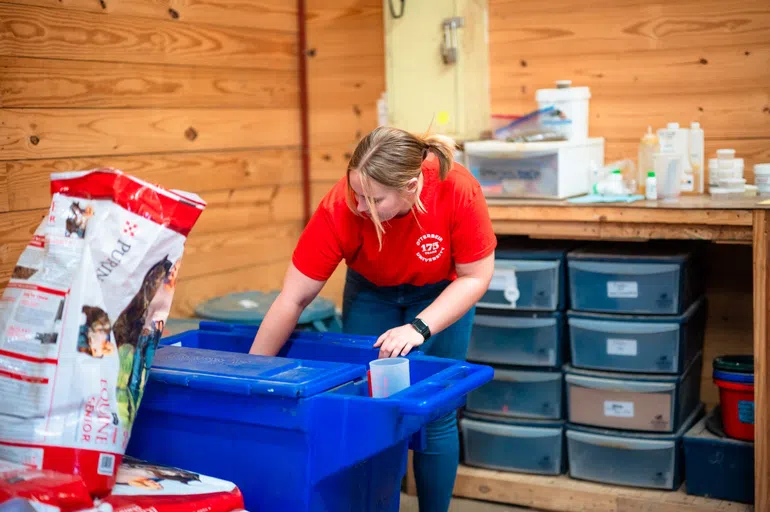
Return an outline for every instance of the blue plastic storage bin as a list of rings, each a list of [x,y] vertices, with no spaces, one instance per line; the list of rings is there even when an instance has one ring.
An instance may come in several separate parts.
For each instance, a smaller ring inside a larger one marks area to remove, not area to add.
[[[198,330],[201,320],[202,319],[190,318],[168,318],[165,324],[162,335],[164,338],[192,330]]]
[[[196,307],[196,315],[201,318],[212,321],[250,325],[260,325],[280,291],[263,292],[259,291],[249,291],[230,294],[213,298],[203,302]],[[297,330],[314,330],[320,332],[341,332],[341,320],[337,314],[334,303],[330,300],[319,296],[314,299],[303,311],[297,323]]]
[[[684,434],[685,467],[687,472],[686,491],[691,495],[750,504],[754,504],[754,443],[725,437],[722,431],[721,414],[717,407]],[[715,427],[716,434],[710,430],[709,425]]]
[[[669,245],[664,248],[656,244],[632,244],[630,245],[598,245],[572,251],[567,255],[571,306],[572,310],[615,313],[675,315],[683,313],[703,292],[703,278],[700,261],[694,252],[675,250]]]
[[[615,373],[578,369],[565,365],[566,400],[568,420],[572,423],[615,429],[655,432],[675,432],[700,402],[700,385],[702,365],[702,355],[700,352],[682,376],[667,375]]]
[[[536,313],[477,309],[467,356],[469,360],[493,364],[546,367],[560,367],[564,361],[564,355],[567,351],[566,335],[564,331],[565,315],[560,312]]]
[[[464,463],[471,466],[507,471],[548,475],[557,475],[566,472],[566,452],[564,448],[564,426],[562,421],[509,420],[474,414],[465,414],[460,422],[463,445]]]
[[[558,242],[501,237],[495,252],[495,271],[489,289],[478,302],[478,306],[499,309],[511,309],[549,311],[566,309],[566,268],[565,259],[567,251],[574,245]]]
[[[562,397],[563,393],[563,373],[559,371],[541,371],[506,368],[495,368],[493,380],[469,393],[467,398],[466,410],[477,413],[509,417],[517,417],[541,419],[561,419],[563,415]]]
[[[384,399],[368,398],[367,364],[378,357],[378,350],[371,348],[376,338],[309,332],[294,333],[277,358],[247,355],[256,332],[255,327],[202,323],[200,329],[164,339],[156,354],[127,451],[129,455],[152,462],[184,468],[234,482],[242,491],[249,511],[397,511],[410,438],[418,439],[425,424],[462,406],[469,391],[491,380],[492,368],[415,353],[409,355],[411,387]]]
[[[616,485],[671,490],[679,489],[684,477],[682,438],[684,434],[703,414],[704,406],[700,403],[676,433],[667,435],[655,434],[628,433],[604,429],[595,429],[569,424],[566,433],[569,462],[569,471],[572,478]]]
[[[706,318],[706,300],[702,298],[697,301],[682,315],[674,317],[615,315],[569,311],[568,318],[571,358],[573,367],[608,371],[675,374],[681,373],[703,348]]]

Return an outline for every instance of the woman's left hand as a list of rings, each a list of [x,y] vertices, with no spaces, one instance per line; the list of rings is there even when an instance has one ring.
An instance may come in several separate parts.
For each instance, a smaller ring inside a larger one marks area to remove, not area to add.
[[[408,324],[396,328],[390,329],[380,336],[374,346],[374,348],[380,347],[379,358],[387,358],[392,357],[405,356],[415,347],[422,345],[424,341],[423,336],[414,329],[415,328]]]

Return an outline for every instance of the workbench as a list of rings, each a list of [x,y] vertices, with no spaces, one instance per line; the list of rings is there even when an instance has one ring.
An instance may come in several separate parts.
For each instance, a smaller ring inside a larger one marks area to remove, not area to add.
[[[509,200],[488,200],[490,214],[496,233],[500,235],[524,235],[535,238],[590,240],[642,241],[659,239],[705,240],[721,244],[743,244],[753,246],[753,343],[755,362],[755,511],[770,511],[770,380],[767,374],[770,363],[768,344],[770,329],[767,319],[770,278],[767,259],[770,252],[770,205],[760,204],[765,198],[759,197],[715,201],[708,196],[690,196],[671,203],[644,201],[626,204],[603,204],[577,205],[562,201]],[[454,492],[455,496],[501,502],[558,512],[624,512],[654,510],[661,512],[742,512],[752,510],[751,506],[690,496],[682,489],[672,492],[625,488],[573,480],[567,476],[549,477],[485,470],[460,465]],[[414,492],[411,468],[406,491]]]

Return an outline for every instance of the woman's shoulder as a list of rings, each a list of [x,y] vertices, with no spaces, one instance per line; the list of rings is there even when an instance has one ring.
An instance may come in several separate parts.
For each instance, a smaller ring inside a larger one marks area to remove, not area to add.
[[[337,223],[346,221],[349,222],[357,218],[350,209],[348,202],[348,192],[347,177],[344,176],[334,184],[325,194],[318,205],[318,210],[322,211],[329,216],[333,223]]]

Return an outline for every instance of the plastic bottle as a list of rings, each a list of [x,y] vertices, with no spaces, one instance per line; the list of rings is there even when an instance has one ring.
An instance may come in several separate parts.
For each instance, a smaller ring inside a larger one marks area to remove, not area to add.
[[[650,170],[647,174],[645,189],[645,195],[646,199],[651,200],[657,200],[657,188],[655,172]]]
[[[689,131],[689,160],[693,182],[693,191],[703,195],[704,191],[704,132],[698,122],[692,122]]]
[[[648,173],[654,169],[654,163],[653,156],[658,150],[658,138],[652,131],[651,126],[648,126],[647,133],[641,138],[639,146],[638,163],[638,184],[643,194],[644,194],[645,180],[648,175]]]
[[[672,122],[667,124],[667,127],[663,129],[659,129],[657,133],[659,141],[659,153],[672,153],[676,152],[676,145],[677,133],[680,128],[678,123]]]

